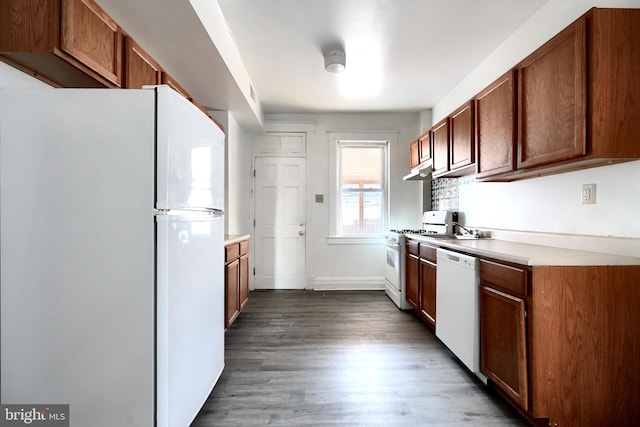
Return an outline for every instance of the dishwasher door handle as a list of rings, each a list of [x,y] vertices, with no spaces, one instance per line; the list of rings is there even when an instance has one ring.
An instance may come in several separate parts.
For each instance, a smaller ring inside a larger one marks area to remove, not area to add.
[[[443,255],[445,256],[447,260],[452,262],[459,263],[460,263],[460,258],[459,256],[455,256],[448,253],[444,253]]]

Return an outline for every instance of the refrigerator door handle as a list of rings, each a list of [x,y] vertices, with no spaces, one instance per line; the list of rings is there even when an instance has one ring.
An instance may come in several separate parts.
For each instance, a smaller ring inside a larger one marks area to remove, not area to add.
[[[207,208],[202,209],[154,209],[153,212],[154,216],[166,216],[177,215],[181,216],[196,215],[207,215],[213,217],[224,217],[224,211],[219,209]]]

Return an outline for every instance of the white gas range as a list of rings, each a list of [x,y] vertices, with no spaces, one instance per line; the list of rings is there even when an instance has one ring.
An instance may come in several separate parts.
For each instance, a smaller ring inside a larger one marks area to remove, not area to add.
[[[423,214],[423,229],[404,229],[400,230],[392,229],[387,234],[385,244],[385,253],[386,257],[385,268],[385,292],[399,309],[406,310],[413,308],[406,300],[406,234],[413,234],[428,235],[432,237],[443,237],[452,236],[454,232],[454,227],[457,220],[457,212],[447,211],[428,211]]]

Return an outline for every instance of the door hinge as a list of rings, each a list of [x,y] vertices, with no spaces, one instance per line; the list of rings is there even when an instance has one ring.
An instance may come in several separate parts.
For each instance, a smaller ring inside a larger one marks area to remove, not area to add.
[[[254,168],[253,173],[253,177],[256,177],[256,171]]]
[[[256,221],[257,220],[253,219],[253,223],[254,229],[256,226]]]
[[[253,273],[254,277],[256,273],[256,269],[254,268],[253,268]]]

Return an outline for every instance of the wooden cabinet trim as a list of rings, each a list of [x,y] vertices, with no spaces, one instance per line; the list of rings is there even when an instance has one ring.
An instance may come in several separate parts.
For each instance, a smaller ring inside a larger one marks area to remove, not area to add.
[[[161,83],[161,67],[136,41],[129,36],[125,34],[125,45],[124,66],[125,70],[123,78],[123,86],[130,89],[134,88],[138,89],[145,85],[157,85]]]
[[[480,259],[480,276],[482,284],[488,284],[492,286],[517,295],[522,297],[526,297],[528,293],[528,269],[524,267],[495,262],[485,259]]]
[[[187,99],[192,100],[191,96],[174,78],[164,71],[162,71],[161,76],[161,84],[167,85]]]
[[[422,243],[420,243],[419,246],[419,254],[420,258],[427,260],[435,264],[437,259],[436,253],[437,249],[437,247],[430,245]]]
[[[406,242],[406,252],[409,254],[416,255],[414,256],[419,256],[420,252],[419,251],[419,246],[420,246],[419,242],[408,239]]]
[[[247,255],[249,252],[249,242],[248,240],[244,240],[239,243],[239,254],[240,256]]]
[[[225,246],[225,262],[230,262],[240,257],[240,245],[238,242],[237,244],[233,244]]]

